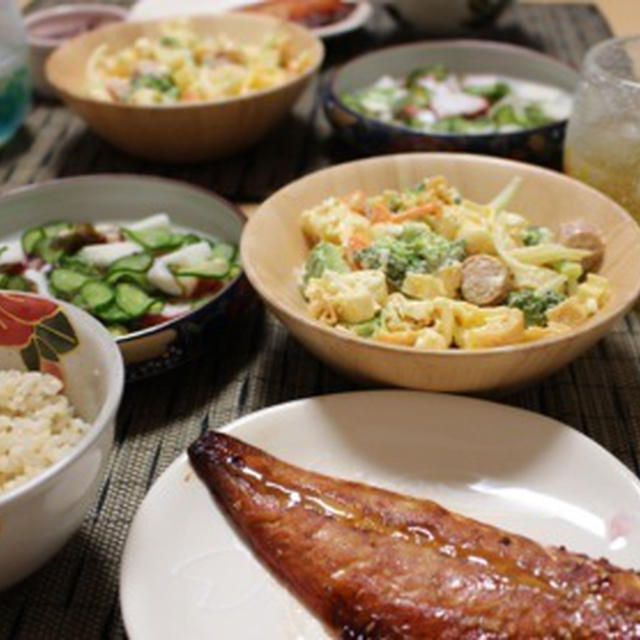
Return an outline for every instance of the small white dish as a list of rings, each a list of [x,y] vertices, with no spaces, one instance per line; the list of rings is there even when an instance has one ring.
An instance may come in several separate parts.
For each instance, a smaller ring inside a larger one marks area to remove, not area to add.
[[[10,291],[0,291],[0,370],[39,371],[57,376],[64,383],[64,392],[80,418],[90,425],[86,434],[57,460],[23,483],[0,492],[0,593],[36,570],[52,557],[78,529],[97,494],[107,466],[114,435],[116,414],[124,387],[124,369],[121,356],[109,332],[96,320],[83,311],[69,304],[40,296]]]
[[[311,398],[269,408],[236,421],[222,429],[289,462],[313,470],[435,500],[455,511],[527,536],[545,544],[566,545],[569,549],[607,558],[620,566],[637,568],[640,543],[640,481],[608,452],[575,430],[543,416],[510,407],[464,397],[404,391],[372,391]],[[120,596],[125,626],[132,640],[197,639],[238,640],[316,640],[329,638],[321,624],[264,568],[232,528],[182,454],[152,487],[131,527],[122,562]]]
[[[55,91],[50,85],[45,76],[44,68],[49,55],[64,42],[80,34],[97,28],[103,25],[124,20],[127,14],[124,8],[106,4],[91,4],[77,3],[75,4],[63,4],[35,11],[26,16],[24,22],[27,34],[30,56],[30,69],[32,81],[37,91],[43,96],[50,98],[57,98]]]
[[[128,20],[139,21],[176,17],[182,15],[204,15],[236,10],[258,2],[260,0],[218,0],[214,3],[209,0],[182,0],[178,3],[173,0],[138,0],[133,6],[128,15]],[[370,18],[373,12],[373,5],[367,0],[346,0],[347,2],[359,5],[350,14],[340,21],[326,26],[308,29],[315,35],[322,38],[329,38],[345,34],[363,27]]]
[[[357,30],[363,27],[369,20],[373,13],[373,7],[371,3],[366,1],[346,0],[358,6],[347,16],[342,20],[326,26],[310,29],[315,35],[323,39],[327,39],[346,34]]]

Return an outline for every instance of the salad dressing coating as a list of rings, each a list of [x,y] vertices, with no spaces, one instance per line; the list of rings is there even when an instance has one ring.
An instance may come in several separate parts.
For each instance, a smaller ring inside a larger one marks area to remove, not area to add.
[[[87,65],[87,89],[90,96],[103,101],[135,105],[166,105],[206,101],[222,101],[281,86],[309,68],[312,62],[310,52],[293,53],[290,39],[285,32],[275,32],[266,36],[257,44],[240,44],[223,34],[200,36],[190,29],[187,21],[177,20],[163,24],[158,38],[140,37],[133,44],[118,51],[111,51],[106,44],[96,47]]]
[[[310,315],[322,323],[358,336],[390,344],[426,349],[468,348],[473,349],[510,345],[562,334],[585,322],[605,305],[610,293],[607,279],[590,271],[602,262],[605,244],[596,228],[577,219],[556,236],[552,229],[536,225],[506,207],[520,184],[516,179],[486,206],[467,200],[441,176],[435,176],[404,190],[386,190],[370,197],[359,191],[340,197],[331,197],[301,214],[302,230],[312,247],[302,271],[300,286]],[[593,260],[593,248],[598,250],[597,260]],[[573,229],[573,236],[567,236],[567,228]]]

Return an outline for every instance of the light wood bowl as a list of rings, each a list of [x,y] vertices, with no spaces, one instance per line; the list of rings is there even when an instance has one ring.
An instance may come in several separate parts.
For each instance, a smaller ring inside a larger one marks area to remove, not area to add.
[[[64,44],[49,57],[46,66],[47,79],[69,107],[79,115],[97,133],[115,146],[134,155],[160,162],[182,163],[202,161],[237,153],[252,145],[283,120],[319,68],[324,56],[324,49],[320,40],[301,26],[267,17],[245,14],[222,14],[189,18],[190,27],[199,35],[224,33],[239,43],[257,43],[267,34],[283,30],[289,34],[294,52],[311,50],[313,63],[307,71],[281,86],[242,97],[225,100],[162,106],[140,106],[109,103],[91,98],[87,92],[86,67],[89,57],[98,45],[105,43],[114,51],[131,44],[140,36],[156,36],[163,21],[123,23],[106,26],[75,38]]]
[[[245,272],[252,284],[275,314],[310,351],[330,365],[354,378],[375,383],[419,389],[458,392],[477,392],[516,388],[540,379],[567,364],[601,338],[632,305],[640,293],[640,228],[622,208],[596,190],[561,174],[518,162],[476,155],[425,153],[378,157],[337,166],[307,176],[278,191],[253,214],[243,233],[241,249]],[[295,274],[309,252],[300,227],[300,214],[303,209],[316,205],[328,196],[345,194],[357,188],[374,195],[386,188],[403,188],[414,184],[425,177],[442,174],[466,196],[475,201],[488,202],[517,174],[524,179],[521,189],[509,208],[525,215],[536,223],[556,228],[561,222],[582,218],[599,226],[606,240],[606,257],[601,271],[611,282],[612,296],[606,307],[586,323],[567,335],[522,345],[476,350],[425,351],[387,345],[341,333],[323,325],[308,316]]]

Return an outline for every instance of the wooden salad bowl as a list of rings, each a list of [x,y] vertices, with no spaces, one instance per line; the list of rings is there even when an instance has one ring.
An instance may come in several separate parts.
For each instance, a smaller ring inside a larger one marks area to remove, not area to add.
[[[140,37],[157,35],[163,21],[129,22],[108,25],[77,37],[64,44],[51,55],[46,64],[47,79],[68,106],[82,118],[98,134],[115,146],[133,155],[158,162],[181,163],[202,161],[237,153],[251,146],[283,120],[317,71],[323,59],[324,49],[320,40],[305,29],[297,25],[269,17],[234,13],[188,18],[191,30],[200,35],[224,34],[241,44],[256,43],[269,33],[284,31],[290,36],[294,54],[309,49],[313,58],[308,70],[280,86],[241,97],[224,100],[160,106],[142,106],[111,103],[95,99],[87,94],[86,64],[97,45],[106,44],[112,52],[129,45]]]
[[[477,155],[425,153],[378,157],[340,165],[311,174],[283,188],[266,201],[252,216],[243,233],[241,251],[246,275],[265,302],[306,348],[329,365],[356,379],[374,383],[419,389],[455,392],[481,392],[517,388],[545,377],[573,360],[606,334],[614,323],[631,307],[640,293],[640,229],[625,210],[598,191],[562,174],[523,163]],[[487,203],[515,176],[521,176],[524,182],[508,209],[523,214],[534,223],[557,229],[561,223],[581,218],[599,226],[606,242],[606,256],[600,272],[610,280],[611,297],[603,309],[581,326],[563,335],[534,342],[488,349],[431,351],[390,345],[360,338],[325,326],[308,315],[296,275],[309,250],[300,225],[300,215],[303,209],[316,205],[329,196],[346,194],[359,188],[372,195],[386,188],[405,188],[431,175],[443,175],[469,199]]]

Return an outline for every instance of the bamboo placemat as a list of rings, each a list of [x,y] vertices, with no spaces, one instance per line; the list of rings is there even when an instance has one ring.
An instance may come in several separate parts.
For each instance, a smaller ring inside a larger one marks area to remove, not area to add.
[[[288,400],[354,388],[353,384],[322,365],[297,344],[273,317],[258,311],[240,326],[230,327],[210,354],[174,372],[128,386],[119,416],[117,434],[108,472],[97,500],[80,531],[53,561],[21,585],[0,596],[0,638],[38,639],[119,638],[124,635],[118,604],[118,571],[122,549],[131,519],[153,481],[203,429],[217,427],[254,410]],[[212,188],[237,201],[258,201],[299,174],[352,157],[348,151],[332,140],[318,104],[317,86],[308,92],[284,127],[246,155],[224,161],[192,167],[167,167],[130,159],[102,143],[62,106],[36,102],[25,129],[0,154],[0,184],[10,187],[57,177],[109,171],[151,173],[174,177]],[[541,384],[501,399],[507,403],[539,412],[570,424],[599,442],[632,469],[640,474],[640,321],[632,314],[585,356]],[[576,65],[590,45],[610,35],[608,27],[595,8],[588,6],[524,6],[517,7],[507,28],[489,35],[537,47]],[[398,39],[398,30],[386,14],[379,13],[366,32],[329,43],[328,66],[379,43]]]

